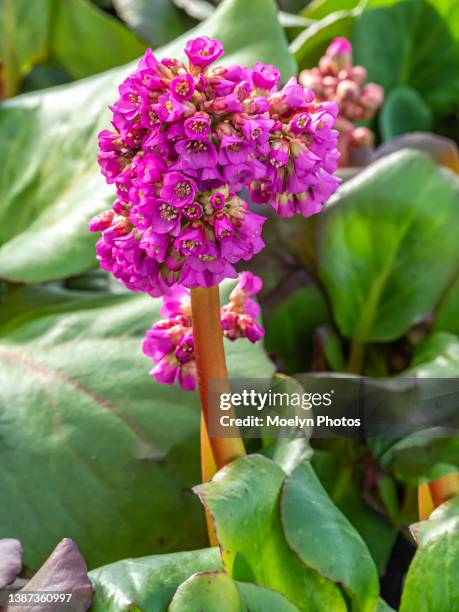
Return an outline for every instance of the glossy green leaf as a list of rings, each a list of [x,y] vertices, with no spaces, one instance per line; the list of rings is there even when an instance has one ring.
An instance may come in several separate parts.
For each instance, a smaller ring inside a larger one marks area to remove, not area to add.
[[[246,612],[247,608],[241,600],[235,583],[228,575],[223,572],[209,572],[196,574],[179,586],[168,608],[169,612],[180,612],[194,609],[209,612],[219,612],[222,610],[228,610],[228,612]]]
[[[292,427],[289,433],[287,426],[282,428],[282,436],[279,435],[275,440],[268,438],[263,440],[263,454],[271,459],[282,468],[286,474],[290,474],[298,465],[311,458],[313,451],[309,443],[309,439],[312,433],[312,427],[305,427],[300,433],[296,427]],[[302,385],[295,379],[278,373],[273,378],[270,389],[272,393],[276,393],[302,396],[304,392]],[[283,417],[291,418],[297,416],[304,419],[305,413],[303,408],[295,406],[292,401],[288,408],[285,407],[279,411]]]
[[[410,526],[410,530],[417,543],[420,547],[434,540],[448,531],[451,526],[455,527],[459,522],[459,496],[455,496],[437,507],[430,515],[427,520],[421,521]]]
[[[242,582],[237,582],[237,587],[242,600],[245,602],[248,612],[266,612],[270,610],[277,612],[298,612],[299,609],[295,606],[285,597],[277,591],[254,584]]]
[[[172,0],[156,0],[153,2],[150,0],[114,0],[114,6],[120,18],[145,41],[154,46],[164,45],[180,35],[192,26],[194,22],[186,17],[174,4]]]
[[[345,364],[343,349],[339,335],[335,331],[335,330],[328,326],[321,326],[317,331],[319,344],[321,343],[325,359],[329,367],[334,371],[338,372],[344,370]]]
[[[449,0],[429,0],[430,3],[438,12],[442,16],[450,31],[451,35],[455,42],[455,47],[456,53],[459,57],[459,4],[456,2],[452,2]]]
[[[379,464],[386,470],[391,473],[400,481],[414,485],[419,485],[442,477],[459,469],[459,438],[451,438],[442,437],[437,429],[433,428],[431,430],[419,431],[396,442],[379,458]]]
[[[47,40],[49,16],[49,0],[35,0],[31,2],[27,0],[0,0],[0,56],[2,64],[3,97],[10,97],[16,94],[19,88],[20,80],[30,71],[33,64],[43,60],[47,54]]]
[[[91,4],[88,0],[67,0],[63,2],[59,1],[53,4],[52,20],[49,43],[52,57],[65,69],[77,78],[86,77],[125,63],[136,58],[144,52],[147,45],[139,39],[120,22]]]
[[[456,100],[458,65],[452,37],[447,25],[432,5],[422,0],[408,0],[391,6],[365,10],[356,23],[353,34],[354,53],[355,63],[366,66],[369,80],[382,85],[388,93],[399,85],[409,86],[415,89],[434,110],[440,112],[448,112]],[[390,31],[390,44],[386,41]]]
[[[438,332],[429,337],[417,347],[411,366],[403,375],[409,376],[413,375],[426,378],[455,378],[459,376],[459,338],[455,335],[443,332]]]
[[[278,362],[282,364],[282,370],[289,374],[293,374],[310,369],[313,351],[313,338],[315,330],[318,326],[328,322],[330,317],[324,297],[317,285],[311,284],[298,289],[283,299],[276,308],[272,309],[266,317],[266,336],[265,341],[268,352],[273,354]]]
[[[303,464],[298,467],[286,481],[283,488],[281,502],[281,512],[282,522],[287,542],[307,566],[333,581],[342,584],[355,603],[355,610],[374,611],[379,592],[378,578],[376,568],[367,547],[362,538],[341,512],[334,505],[320,483],[310,464]]]
[[[96,7],[88,0],[33,0],[1,0],[0,5],[0,54],[5,64],[4,75],[7,98],[19,92],[21,79],[29,73],[33,66],[51,60],[76,78],[85,77],[127,62],[135,58],[143,52],[146,45],[141,41],[119,21]]]
[[[326,610],[343,611],[347,609],[338,587],[307,567],[291,549],[285,540],[278,503],[285,475],[277,465],[260,455],[249,455],[234,462],[222,469],[212,481],[194,488],[213,518],[217,538],[221,547],[224,569],[236,580],[256,583],[279,591],[301,610],[312,612]]]
[[[437,311],[434,324],[434,330],[437,331],[447,332],[459,335],[459,278],[454,282],[445,295]]]
[[[199,402],[197,394],[157,384],[148,373],[152,362],[141,353],[142,336],[158,316],[159,302],[144,295],[110,296],[64,291],[25,288],[16,292],[11,302],[1,306],[0,377],[0,537],[16,537],[24,543],[26,565],[37,568],[57,540],[65,536],[75,539],[91,568],[127,556],[202,546],[206,541],[203,512],[189,488],[200,481],[199,456]],[[273,367],[260,346],[240,341],[226,344],[230,374],[238,379],[246,376],[271,378]],[[36,295],[38,304],[31,309]]]
[[[302,15],[312,19],[321,19],[329,15],[338,11],[355,9],[358,5],[360,0],[312,0],[301,12]]]
[[[194,609],[209,612],[251,612],[265,612],[271,610],[278,612],[294,612],[299,610],[278,592],[254,584],[235,582],[224,572],[214,571],[198,573],[192,576],[179,586],[168,608],[168,612],[181,612]]]
[[[356,16],[359,12],[352,10],[342,10],[329,14],[302,31],[291,43],[290,48],[300,68],[310,68],[317,65],[320,58],[324,53],[333,38],[338,37],[342,37],[349,38],[353,30]]]
[[[50,61],[41,64],[35,65],[23,80],[21,89],[23,93],[30,92],[55,86],[67,84],[73,81],[73,77],[66,71],[54,62]]]
[[[459,565],[459,499],[455,498],[435,511],[421,529],[422,533],[421,542],[409,569],[404,586],[400,612],[411,612],[415,610],[422,612],[452,611],[459,608],[459,582],[457,578],[457,569]]]
[[[379,116],[379,123],[382,136],[385,141],[406,133],[420,131],[428,131],[432,128],[433,120],[433,115],[431,109],[424,101],[420,95],[412,87],[399,86],[392,90],[386,98],[384,104],[383,108]]]
[[[362,477],[357,459],[346,459],[345,453],[339,447],[335,454],[329,451],[321,450],[315,450],[311,462],[317,475],[332,501],[345,516],[362,537],[366,544],[378,569],[379,574],[383,575],[397,535],[397,531],[385,518],[381,513],[377,511],[364,499]]]
[[[417,431],[397,440],[383,439],[376,439],[371,441],[372,452],[377,456],[378,462],[385,470],[391,473],[400,481],[416,485],[439,478],[449,473],[457,471],[459,463],[459,439],[454,437],[446,437],[445,432],[442,428],[435,427],[433,422],[432,427]],[[457,337],[451,334],[438,332],[430,336],[416,347],[411,367],[400,375],[404,378],[415,376],[419,378],[457,378],[459,371],[459,341]],[[435,413],[440,417],[438,410],[438,405]],[[444,416],[440,422],[446,421]],[[442,387],[440,382],[440,392]]]
[[[430,313],[437,303],[459,264],[459,243],[451,229],[459,224],[459,181],[457,177],[437,166],[433,161],[422,154],[412,151],[400,151],[379,160],[342,186],[320,219],[319,274],[329,294],[335,319],[342,333],[359,343],[390,341],[402,335],[411,324]]]
[[[106,106],[116,98],[116,85],[133,69],[130,65],[66,86],[44,92],[21,96],[4,104],[0,110],[0,157],[4,160],[0,183],[3,200],[0,216],[0,278],[23,282],[40,282],[80,273],[95,264],[94,246],[96,238],[87,232],[87,224],[90,217],[106,207],[114,196],[114,190],[106,186],[96,167],[97,131],[110,125]],[[278,22],[274,1],[257,0],[248,4],[242,0],[225,0],[210,19],[172,44],[157,51],[160,56],[182,53],[186,39],[203,34],[220,38],[226,46],[225,62],[252,65],[256,60],[278,64],[286,78],[295,72],[295,63],[288,50],[282,29]]]
[[[195,573],[221,569],[220,553],[217,548],[207,549],[122,560],[93,570],[89,575],[95,591],[92,612],[130,612],[133,605],[148,612],[161,612],[166,611],[177,587]]]

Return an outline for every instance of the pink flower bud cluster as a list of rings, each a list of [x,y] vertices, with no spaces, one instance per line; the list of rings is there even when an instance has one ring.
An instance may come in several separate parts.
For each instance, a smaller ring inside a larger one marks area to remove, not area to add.
[[[182,286],[175,286],[169,295],[163,297],[163,305],[160,312],[162,318],[149,330],[143,343],[143,352],[153,360],[154,366],[151,372],[159,383],[173,384],[176,380],[184,390],[195,390],[197,378],[191,314],[190,293],[188,289]],[[239,281],[229,298],[229,303],[221,308],[221,319],[224,336],[233,341],[239,338],[246,338],[254,344],[264,336],[264,330],[257,320],[259,313],[259,305],[251,298],[262,289],[262,280],[248,272],[242,272],[239,277]]]
[[[209,287],[228,277],[236,277],[234,265],[241,260],[248,260],[264,247],[261,235],[264,218],[250,211],[247,203],[237,195],[242,186],[249,187],[253,200],[258,203],[270,202],[281,216],[297,213],[308,215],[317,213],[337,186],[337,179],[332,176],[337,164],[337,133],[333,128],[337,113],[337,106],[332,102],[316,103],[313,92],[305,90],[294,78],[278,91],[280,74],[276,67],[257,62],[251,70],[240,66],[218,67],[210,65],[224,53],[220,41],[202,37],[188,41],[185,50],[189,62],[172,59],[158,60],[149,49],[134,72],[119,87],[120,98],[111,107],[113,128],[99,134],[99,164],[108,183],[116,185],[117,198],[112,208],[91,221],[90,230],[103,232],[97,244],[97,256],[103,269],[110,271],[132,291],[144,291],[155,297],[166,294],[176,285]]]
[[[349,161],[349,150],[353,147],[372,146],[374,139],[373,133],[367,127],[354,127],[353,122],[372,119],[383,104],[384,92],[379,85],[372,83],[365,83],[367,76],[367,70],[362,66],[352,66],[352,44],[345,38],[335,38],[329,46],[324,56],[320,59],[318,67],[302,71],[299,77],[300,83],[306,88],[313,90],[318,99],[324,101],[334,101],[339,107],[339,114],[336,125],[340,133],[339,148],[341,154],[340,165],[347,165]]]

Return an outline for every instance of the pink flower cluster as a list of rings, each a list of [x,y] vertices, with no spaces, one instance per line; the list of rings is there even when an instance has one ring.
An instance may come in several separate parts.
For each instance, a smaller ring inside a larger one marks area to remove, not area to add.
[[[346,38],[335,38],[329,46],[324,56],[320,59],[319,66],[300,73],[299,79],[302,85],[313,90],[319,100],[335,102],[339,107],[339,114],[336,125],[340,133],[339,146],[340,156],[340,166],[348,165],[350,154],[353,148],[372,146],[374,139],[373,133],[367,127],[355,126],[353,122],[372,119],[383,103],[384,91],[379,85],[372,83],[365,84],[367,72],[363,66],[352,66],[352,45]]]
[[[195,390],[197,377],[194,348],[190,298],[189,290],[181,285],[172,290],[171,295],[163,296],[163,305],[160,312],[162,317],[148,332],[143,343],[143,352],[153,360],[154,366],[150,373],[154,375],[158,382],[172,384],[177,381],[184,390]],[[262,280],[248,272],[242,272],[239,277],[239,281],[229,298],[229,303],[221,308],[221,319],[224,336],[233,341],[239,338],[246,338],[254,344],[264,336],[264,330],[257,321],[259,305],[251,298],[259,292],[262,286]]]
[[[210,287],[226,277],[236,277],[234,265],[241,260],[248,260],[264,247],[261,235],[264,218],[252,212],[237,192],[247,186],[255,203],[271,202],[278,214],[288,216],[298,213],[308,215],[318,212],[337,186],[338,180],[332,176],[337,164],[337,133],[333,128],[337,113],[337,106],[331,102],[317,103],[311,90],[305,90],[294,78],[278,91],[280,74],[276,67],[257,63],[250,69],[239,66],[210,67],[224,53],[221,42],[203,37],[188,41],[185,50],[187,63],[172,58],[159,61],[148,49],[134,72],[119,87],[120,97],[111,108],[113,129],[99,134],[99,163],[107,182],[116,185],[117,198],[111,209],[91,220],[90,230],[103,232],[97,244],[97,256],[103,269],[110,271],[129,289],[157,296],[168,294],[175,285]]]

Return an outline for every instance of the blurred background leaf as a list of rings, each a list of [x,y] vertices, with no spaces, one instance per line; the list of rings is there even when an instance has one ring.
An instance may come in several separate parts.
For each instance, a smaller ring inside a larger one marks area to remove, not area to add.
[[[342,333],[360,343],[389,341],[397,338],[413,323],[429,313],[436,305],[459,265],[459,244],[449,229],[459,224],[459,180],[455,175],[440,169],[425,155],[413,151],[400,151],[380,160],[343,185],[320,220],[319,273],[330,297],[335,319]]]
[[[430,108],[416,91],[410,87],[400,86],[392,90],[386,98],[382,111],[379,116],[379,122],[381,135],[383,140],[390,140],[400,135],[411,132],[422,131],[428,132],[433,126],[433,114]]]
[[[50,7],[49,0],[37,0],[31,3],[27,0],[0,0],[0,56],[2,63],[1,77],[2,81],[2,98],[9,97],[17,93],[21,78],[29,72],[34,64],[45,60],[48,54],[48,32],[50,16]]]
[[[283,298],[281,302],[266,315],[265,320],[266,336],[265,340],[267,351],[275,356],[276,360],[282,371],[288,374],[293,374],[312,366],[312,353],[314,332],[317,326],[329,322],[330,318],[326,302],[320,290],[314,283],[297,289],[289,295]]]
[[[3,64],[2,76],[3,88],[3,97],[11,97],[19,92],[21,80],[29,74],[33,66],[51,62],[74,78],[88,76],[127,62],[142,54],[146,45],[115,18],[99,9],[87,0],[35,0],[31,3],[27,0],[0,0],[0,51]],[[59,83],[59,77],[53,81],[49,73],[46,85]]]
[[[126,28],[123,24],[111,16],[101,11],[87,0],[54,0],[52,12],[52,21],[50,25],[50,56],[76,78],[86,77],[125,63],[137,57],[143,53],[147,45]]]
[[[176,38],[195,24],[195,20],[191,19],[170,0],[112,0],[117,13],[124,22],[145,41],[150,45],[156,47],[167,43]]]
[[[435,8],[424,0],[411,0],[397,3],[391,6],[365,10],[356,22],[352,37],[355,63],[363,65],[368,68],[368,79],[383,86],[387,94],[399,85],[410,86],[416,89],[434,111],[443,114],[449,112],[456,100],[458,79],[458,61],[452,36],[448,27]],[[388,33],[390,33],[390,44],[388,44]]]

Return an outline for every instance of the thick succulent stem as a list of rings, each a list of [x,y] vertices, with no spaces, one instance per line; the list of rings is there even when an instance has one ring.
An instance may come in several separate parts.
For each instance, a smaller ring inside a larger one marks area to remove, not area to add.
[[[220,316],[220,302],[218,285],[208,289],[204,288],[196,288],[191,290],[191,301],[194,344],[198,375],[198,382],[202,408],[200,441],[201,449],[201,470],[203,482],[209,481],[220,468],[235,459],[245,454],[244,446],[241,438],[209,438],[207,424],[210,411],[218,408],[211,405],[209,395],[209,382],[218,381],[220,392],[227,392],[229,387]],[[210,545],[214,546],[218,545],[211,517],[206,510],[206,522]]]
[[[423,521],[429,517],[432,512],[434,508],[429,486],[428,484],[423,484],[418,487],[418,508],[419,520]]]
[[[418,489],[418,494],[419,516],[420,520],[425,520],[429,517],[433,510],[453,497],[459,495],[459,471],[448,475],[427,484],[421,485]]]
[[[448,475],[429,483],[429,487],[434,507],[434,509],[454,496],[459,495],[459,473],[456,472]]]
[[[209,422],[209,415],[218,407],[211,404],[211,397],[209,397],[209,382],[218,381],[219,392],[229,392],[228,377],[223,342],[223,334],[221,326],[219,290],[218,285],[210,288],[196,288],[191,290],[191,297],[193,332],[195,352],[197,366],[199,390],[201,401],[203,421],[202,426]],[[201,431],[202,456],[206,458],[206,466],[203,462],[203,475],[207,479],[213,476],[212,469],[218,470],[228,463],[244,455],[245,451],[241,437],[224,438],[207,436],[207,427],[205,433]],[[214,468],[210,467],[211,463],[207,457],[208,453],[204,447],[209,439],[215,464]]]

